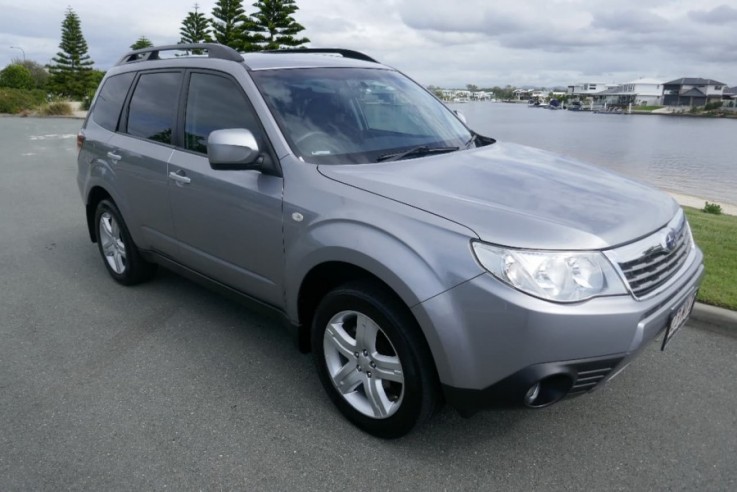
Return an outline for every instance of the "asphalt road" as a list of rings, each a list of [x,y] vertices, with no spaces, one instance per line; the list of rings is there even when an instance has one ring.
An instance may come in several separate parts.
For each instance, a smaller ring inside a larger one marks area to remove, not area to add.
[[[737,337],[687,326],[663,353],[653,344],[640,359],[600,391],[541,411],[495,411],[464,419],[446,408],[427,425],[402,440],[385,442],[359,432],[337,413],[319,385],[310,357],[297,353],[285,329],[172,273],[160,272],[153,282],[132,289],[119,286],[108,277],[95,246],[88,239],[76,179],[74,140],[80,121],[0,118],[0,490],[407,490],[737,490]]]

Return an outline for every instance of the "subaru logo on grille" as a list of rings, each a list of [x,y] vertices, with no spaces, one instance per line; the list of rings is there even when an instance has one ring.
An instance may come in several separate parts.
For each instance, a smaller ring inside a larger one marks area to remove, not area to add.
[[[675,249],[677,244],[677,234],[674,229],[670,229],[666,235],[663,241],[662,246],[665,251],[669,253]]]

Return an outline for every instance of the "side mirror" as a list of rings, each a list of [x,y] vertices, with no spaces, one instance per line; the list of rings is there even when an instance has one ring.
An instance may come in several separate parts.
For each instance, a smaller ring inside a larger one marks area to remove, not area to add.
[[[454,110],[454,112],[459,119],[465,124],[467,124],[467,122],[466,118],[464,114],[457,110]]]
[[[211,168],[217,170],[259,170],[263,161],[255,138],[252,132],[246,129],[224,129],[211,132],[207,142],[207,152]]]

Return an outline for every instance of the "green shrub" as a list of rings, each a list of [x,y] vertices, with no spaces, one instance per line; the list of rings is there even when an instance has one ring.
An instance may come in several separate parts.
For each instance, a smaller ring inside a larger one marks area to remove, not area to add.
[[[28,70],[33,80],[34,85],[33,88],[38,89],[45,89],[46,87],[49,76],[48,72],[44,66],[32,60],[26,59],[13,59],[11,64],[23,66]]]
[[[721,101],[714,101],[716,102],[707,103],[704,107],[704,111],[709,111],[719,109],[723,106]]]
[[[703,212],[716,215],[721,215],[722,213],[722,209],[720,205],[715,203],[709,203],[708,201],[704,203],[706,204],[702,210]]]
[[[68,116],[74,114],[71,106],[68,102],[64,101],[56,101],[44,105],[39,109],[39,113],[45,116]]]
[[[6,88],[0,87],[0,113],[5,113],[16,114],[25,111],[33,110],[40,105],[46,102],[46,95],[44,91],[38,90],[26,90]]]
[[[22,65],[18,64],[10,64],[0,72],[0,87],[29,90],[35,88],[35,82],[29,69]]]

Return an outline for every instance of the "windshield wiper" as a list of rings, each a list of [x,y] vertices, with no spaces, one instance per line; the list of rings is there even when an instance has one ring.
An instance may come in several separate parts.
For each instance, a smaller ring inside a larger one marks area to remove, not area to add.
[[[421,146],[415,147],[408,150],[396,153],[383,154],[377,158],[377,162],[400,160],[407,157],[415,156],[417,157],[431,154],[452,152],[459,150],[459,147],[429,147],[425,145]]]
[[[478,135],[479,134],[473,133],[471,137],[466,143],[464,148],[467,149],[471,148],[473,145],[474,147],[478,137]]]

